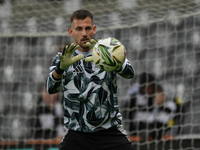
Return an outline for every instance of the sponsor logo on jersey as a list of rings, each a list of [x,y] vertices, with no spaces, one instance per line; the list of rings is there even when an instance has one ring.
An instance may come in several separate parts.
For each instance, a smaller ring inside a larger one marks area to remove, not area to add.
[[[83,70],[81,66],[79,65],[77,65],[75,69],[72,71],[75,73],[83,73]]]

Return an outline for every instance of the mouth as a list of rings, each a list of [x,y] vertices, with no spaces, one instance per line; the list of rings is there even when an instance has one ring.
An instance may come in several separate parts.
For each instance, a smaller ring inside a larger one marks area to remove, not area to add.
[[[90,39],[82,39],[81,41],[85,43],[90,41],[88,40]]]

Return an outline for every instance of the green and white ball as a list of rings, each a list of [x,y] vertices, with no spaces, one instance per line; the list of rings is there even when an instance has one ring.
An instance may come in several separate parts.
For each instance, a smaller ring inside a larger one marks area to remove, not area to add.
[[[105,38],[98,41],[93,48],[93,52],[92,54],[93,60],[98,67],[102,70],[110,72],[113,71],[118,70],[123,64],[126,56],[126,52],[125,48],[121,43],[120,41],[114,38],[110,37],[106,38]]]

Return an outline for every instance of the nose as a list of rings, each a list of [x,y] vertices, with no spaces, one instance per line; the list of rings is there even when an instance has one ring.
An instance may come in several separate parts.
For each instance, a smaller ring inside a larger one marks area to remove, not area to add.
[[[83,29],[82,32],[82,36],[86,36],[87,34],[85,29]]]

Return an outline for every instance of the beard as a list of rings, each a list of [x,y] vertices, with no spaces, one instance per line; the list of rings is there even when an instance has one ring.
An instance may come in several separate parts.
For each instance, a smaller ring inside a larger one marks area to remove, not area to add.
[[[85,42],[81,41],[80,40],[79,45],[82,49],[87,51],[91,49],[91,48],[88,47]]]

